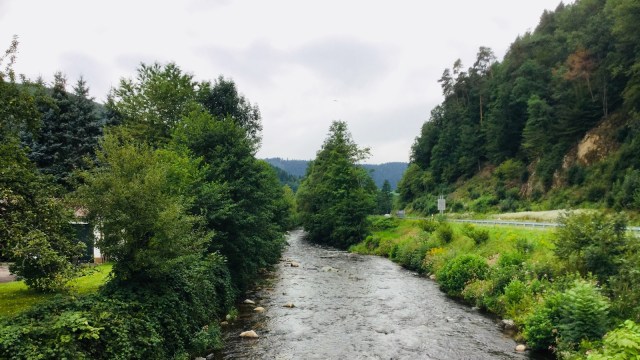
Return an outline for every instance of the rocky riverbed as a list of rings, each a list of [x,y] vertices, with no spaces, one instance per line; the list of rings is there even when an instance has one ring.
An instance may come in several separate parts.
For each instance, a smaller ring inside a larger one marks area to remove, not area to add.
[[[528,354],[516,352],[516,342],[502,332],[499,322],[473,309],[448,298],[438,288],[437,283],[406,270],[384,258],[358,255],[313,245],[303,240],[303,231],[294,231],[288,237],[288,246],[280,263],[265,284],[247,295],[249,302],[239,304],[240,317],[224,326],[225,349],[215,358],[234,359],[526,359]],[[252,332],[240,337],[241,332]]]

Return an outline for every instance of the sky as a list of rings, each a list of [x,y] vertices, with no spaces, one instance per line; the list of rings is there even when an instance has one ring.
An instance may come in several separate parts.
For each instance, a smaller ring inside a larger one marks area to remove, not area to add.
[[[259,106],[262,115],[263,141],[257,157],[279,157],[287,159],[313,159],[326,137],[332,120],[346,121],[356,144],[370,148],[371,156],[366,162],[372,164],[409,160],[411,146],[432,108],[442,101],[441,88],[437,81],[445,68],[450,68],[456,59],[461,59],[465,68],[473,65],[479,46],[491,47],[500,61],[517,36],[534,30],[543,11],[555,9],[560,0],[384,0],[186,0],[182,1],[148,0],[0,0],[0,49],[7,49],[14,34],[20,41],[15,70],[34,80],[39,76],[50,82],[56,70],[65,73],[70,85],[83,75],[97,101],[103,102],[111,88],[118,85],[120,78],[133,78],[140,63],[173,62],[199,80],[212,80],[221,75],[234,80],[239,90],[251,103]]]

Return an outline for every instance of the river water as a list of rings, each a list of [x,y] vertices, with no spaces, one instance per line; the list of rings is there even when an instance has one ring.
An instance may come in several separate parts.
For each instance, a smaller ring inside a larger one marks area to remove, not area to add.
[[[469,307],[447,298],[434,282],[404,269],[385,258],[352,254],[311,244],[304,240],[302,231],[293,231],[287,238],[289,244],[284,253],[283,258],[265,284],[247,295],[256,305],[240,305],[240,318],[224,328],[225,349],[218,356],[228,359],[524,359],[527,355],[515,353],[516,342],[501,332],[496,321]],[[240,331],[255,330],[259,339],[239,338]],[[262,314],[252,311],[258,305],[266,309]],[[291,302],[295,307],[284,307]]]

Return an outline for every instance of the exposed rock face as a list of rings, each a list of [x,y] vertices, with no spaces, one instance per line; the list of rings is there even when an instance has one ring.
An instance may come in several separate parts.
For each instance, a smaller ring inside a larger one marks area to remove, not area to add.
[[[255,331],[251,330],[247,331],[245,331],[240,334],[240,337],[247,338],[257,338],[259,337],[257,333]]]

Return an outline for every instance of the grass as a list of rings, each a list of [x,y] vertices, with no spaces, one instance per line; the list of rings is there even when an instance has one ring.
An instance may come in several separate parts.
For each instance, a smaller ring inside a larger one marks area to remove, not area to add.
[[[39,304],[53,298],[57,294],[45,294],[34,291],[28,288],[22,280],[0,284],[0,318],[4,318],[13,316],[27,310],[35,305]],[[108,264],[102,264],[94,267],[85,269],[86,275],[80,277],[70,281],[70,294],[77,295],[84,295],[96,292],[101,285],[104,284],[112,269],[112,265]]]

